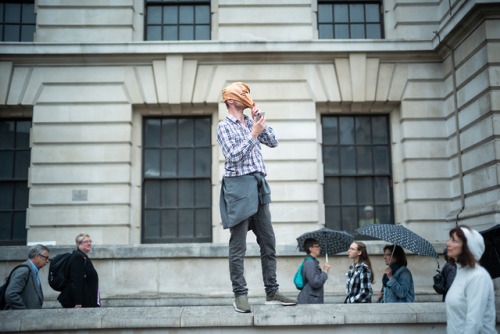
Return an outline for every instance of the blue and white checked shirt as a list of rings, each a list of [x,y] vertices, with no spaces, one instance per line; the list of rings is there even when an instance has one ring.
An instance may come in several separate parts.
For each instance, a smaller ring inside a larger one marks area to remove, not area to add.
[[[272,148],[278,146],[278,141],[275,136],[273,129],[266,125],[264,131],[255,139],[250,135],[253,127],[253,120],[244,114],[245,126],[232,115],[228,114],[226,118],[219,123],[217,129],[217,140],[225,157],[225,177],[233,177],[245,175],[257,172],[265,176],[267,175],[262,155],[262,151],[260,143]]]
[[[364,263],[358,263],[355,267],[353,262],[346,274],[346,296],[345,303],[371,303],[372,290],[371,281],[371,272],[368,266]]]

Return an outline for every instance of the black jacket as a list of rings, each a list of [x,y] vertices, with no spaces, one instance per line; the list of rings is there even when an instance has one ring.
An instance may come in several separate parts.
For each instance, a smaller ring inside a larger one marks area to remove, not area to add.
[[[68,272],[68,283],[57,299],[64,308],[72,308],[76,305],[82,305],[82,307],[98,307],[98,275],[90,259],[86,254],[79,250],[75,250],[70,256],[66,269]]]

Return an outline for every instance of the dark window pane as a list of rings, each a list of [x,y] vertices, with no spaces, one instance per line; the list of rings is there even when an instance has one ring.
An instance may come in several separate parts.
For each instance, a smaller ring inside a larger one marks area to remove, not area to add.
[[[390,206],[377,206],[375,209],[375,216],[379,223],[384,224],[390,224],[392,221],[391,209]]]
[[[364,5],[362,4],[351,4],[349,9],[350,11],[349,15],[351,23],[356,22],[356,23],[360,22],[364,22]]]
[[[144,237],[147,238],[158,238],[160,235],[160,211],[158,210],[145,210],[144,215],[144,226],[143,224],[144,232]]]
[[[390,204],[390,181],[388,177],[375,177],[374,180],[374,190],[376,195],[375,202],[377,204]]]
[[[195,203],[196,207],[210,207],[211,205],[211,184],[210,180],[197,180],[195,183],[195,195],[196,193]]]
[[[162,13],[161,9],[163,9],[159,6],[148,6],[147,9],[147,23],[150,24],[161,24],[162,22]]]
[[[344,177],[346,178],[341,178],[341,201],[342,205],[355,205],[356,203],[357,198],[356,193],[356,185],[355,178],[351,177]]]
[[[177,123],[176,119],[166,119],[162,120],[162,135],[161,146],[166,147],[177,147]]]
[[[15,122],[11,121],[0,121],[0,149],[5,148],[13,148],[14,146]]]
[[[333,32],[331,25],[327,24],[321,24],[318,26],[318,30],[319,38],[322,39],[334,39]]]
[[[324,189],[324,198],[325,204],[330,205],[340,205],[340,186],[339,179],[337,178],[327,178],[326,180],[325,178]]]
[[[177,150],[175,149],[163,149],[161,152],[161,177],[176,177],[178,172],[177,169],[178,164],[177,157]]]
[[[144,193],[144,202],[145,208],[156,208],[160,207],[160,197],[161,193],[160,192],[160,183],[161,182],[152,180],[150,181],[145,182]]]
[[[365,38],[364,27],[364,25],[362,24],[352,24],[350,27],[350,38],[353,39],[361,39]]]
[[[29,137],[31,126],[31,122],[22,121],[18,121],[17,123],[16,136],[16,147],[19,148],[28,148],[29,146]]]
[[[194,24],[194,7],[192,6],[179,6],[179,23],[184,24]]]
[[[162,40],[161,31],[161,27],[159,26],[150,26],[148,27],[147,28],[147,39],[153,41],[158,40]]]
[[[161,205],[163,208],[176,209],[178,206],[178,202],[177,198],[178,192],[178,181],[176,180],[164,180],[161,184]]]
[[[9,25],[4,27],[5,31],[4,38],[5,41],[14,41],[18,42],[20,39],[20,26],[16,25]]]
[[[144,157],[145,161],[144,168],[144,175],[147,177],[159,177],[160,175],[160,150],[156,149],[146,149],[145,152]]]
[[[26,239],[26,213],[27,212],[24,211],[20,212],[14,212],[13,231],[12,241],[21,241]]]
[[[372,150],[370,146],[358,146],[357,151],[358,173],[359,174],[372,174],[373,172],[373,163]]]
[[[373,140],[373,144],[388,144],[388,135],[387,122],[385,117],[374,117],[372,118]]]
[[[332,23],[333,21],[332,5],[330,4],[321,4],[323,5],[318,5],[318,23]]]
[[[179,208],[190,208],[194,207],[194,198],[195,192],[194,185],[194,181],[190,180],[180,180],[179,182],[178,193],[178,198]]]
[[[30,165],[30,151],[17,151],[15,155],[15,168],[14,175],[15,179],[26,178],[28,174],[28,169]]]
[[[209,209],[199,209],[195,210],[195,236],[201,238],[209,238],[211,235],[211,230],[210,217],[211,213]]]
[[[178,7],[176,6],[166,6],[163,8],[164,14],[164,22],[162,23],[169,24],[178,24],[179,22],[178,11]]]
[[[13,176],[13,168],[14,164],[13,162],[14,156],[13,152],[8,151],[4,151],[4,152],[0,151],[0,179],[11,179]]]
[[[380,22],[380,9],[379,5],[375,4],[367,4],[365,5],[366,15],[366,21],[369,22]]]
[[[12,219],[13,213],[11,212],[0,212],[0,240],[4,241],[5,240],[11,240],[12,228]],[[4,281],[2,279],[2,285]]]
[[[358,228],[358,217],[356,207],[342,207],[341,212],[342,210],[342,230],[343,230],[349,233],[353,233],[356,228]]]
[[[171,209],[169,210],[162,210],[161,215],[161,236],[165,238],[177,238],[178,234],[177,210],[173,210]]]
[[[323,152],[324,156],[324,171],[325,175],[336,175],[340,173],[339,162],[339,151],[338,147],[334,146],[336,147],[325,147]]]
[[[201,149],[197,149],[195,155],[195,176],[197,176],[210,177],[211,167],[211,149],[209,148],[203,148]]]
[[[20,23],[21,21],[21,4],[11,3],[6,3],[5,6],[5,22],[8,23]]]
[[[374,163],[375,173],[388,173],[389,171],[389,161],[388,148],[385,146],[377,146],[375,147],[374,148]]]
[[[178,211],[179,219],[179,236],[181,239],[184,238],[192,238],[194,235],[194,214],[193,209],[182,209]]]
[[[340,137],[340,144],[345,145],[354,144],[354,119],[351,117],[339,117]]]
[[[35,26],[33,25],[25,25],[21,27],[21,40],[19,41],[27,42],[32,41],[34,40]]]
[[[341,23],[347,23],[349,18],[348,11],[348,5],[344,4],[336,4],[338,5],[334,5],[334,22]]]
[[[13,201],[14,183],[0,183],[0,210],[9,210],[13,209]]]
[[[29,190],[26,182],[16,182],[15,187],[14,209],[19,210],[26,210],[28,206],[29,200]]]
[[[368,39],[380,39],[381,37],[380,25],[378,24],[367,24],[366,27],[366,34]]]
[[[35,24],[36,22],[36,16],[34,12],[34,4],[23,4],[22,7],[22,23],[25,24]]]
[[[4,5],[2,4],[0,4],[0,23],[3,23],[4,21]],[[0,228],[1,230],[1,226]]]
[[[335,24],[335,39],[349,39],[349,26],[346,24]]]
[[[338,126],[337,117],[325,117],[322,119],[323,127],[323,144],[326,145],[334,145],[338,144]]]
[[[179,141],[178,145],[181,147],[192,147],[194,146],[194,142],[193,123],[194,125],[193,119],[184,118],[178,120],[179,131],[178,133]]]
[[[356,144],[361,145],[366,144],[370,144],[371,142],[371,137],[370,118],[366,117],[357,117],[356,120],[356,131],[355,129],[356,135]]]
[[[342,229],[341,224],[341,212],[340,207],[326,207],[325,210],[325,220],[326,218],[325,226],[329,228],[339,230],[337,229]]]
[[[145,132],[145,141],[144,146],[147,147],[159,147],[160,140],[161,136],[160,129],[161,121],[158,119],[148,119],[147,121],[146,119]]]
[[[195,40],[210,40],[210,27],[207,25],[203,25],[205,26],[196,26],[195,29]]]
[[[368,205],[373,204],[373,185],[372,178],[370,177],[360,177],[362,178],[358,178],[357,182],[358,192],[358,204],[363,205]]]
[[[163,39],[166,40],[178,40],[178,27],[176,26],[164,26],[163,29]]]
[[[210,128],[211,123],[209,118],[201,118],[199,119],[195,119],[194,122],[194,136],[195,144],[193,144],[197,147],[204,146],[209,146],[210,144],[211,130],[211,126]]]
[[[195,9],[195,22],[198,24],[210,24],[210,7],[208,6],[196,6]]]
[[[179,40],[193,40],[194,38],[194,27],[192,26],[180,26],[179,29]]]
[[[350,147],[341,147],[340,150],[340,157],[341,173],[344,174],[355,174],[356,172],[356,164],[354,148],[353,146],[348,146]]]
[[[194,172],[194,150],[192,149],[179,149],[178,154],[179,154],[178,159],[179,159],[178,174],[180,176],[187,177],[191,177],[195,175]]]

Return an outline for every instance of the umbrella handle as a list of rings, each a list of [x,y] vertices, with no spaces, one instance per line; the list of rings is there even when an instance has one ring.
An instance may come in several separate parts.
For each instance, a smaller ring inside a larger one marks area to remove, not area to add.
[[[328,254],[329,253],[325,252],[326,257],[326,261],[328,264]]]

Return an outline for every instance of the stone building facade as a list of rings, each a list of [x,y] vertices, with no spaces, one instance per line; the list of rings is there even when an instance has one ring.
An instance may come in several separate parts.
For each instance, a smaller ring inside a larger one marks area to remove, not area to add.
[[[122,291],[107,283],[108,297],[135,294],[133,278],[122,278],[130,267],[147,266],[156,277],[173,266],[187,275],[194,274],[179,263],[201,264],[205,274],[215,267],[221,275],[213,291],[222,295],[231,291],[224,255],[229,233],[221,227],[218,203],[224,159],[215,139],[216,125],[227,115],[220,90],[234,80],[248,83],[255,103],[266,111],[267,123],[274,128],[281,143],[277,149],[263,149],[273,198],[271,209],[282,264],[279,275],[286,281],[299,261],[295,239],[299,234],[324,226],[353,230],[365,204],[374,205],[387,223],[402,224],[441,247],[455,223],[465,223],[482,230],[497,224],[500,179],[497,114],[500,109],[500,2],[476,0],[381,1],[382,36],[376,39],[322,39],[318,22],[324,2],[313,0],[209,0],[210,40],[147,41],[147,0],[36,0],[36,26],[33,42],[0,42],[0,120],[32,121],[29,133],[28,203],[25,221],[27,242],[54,242],[58,245],[72,245],[75,236],[82,231],[90,234],[96,246],[97,265],[101,272],[121,279]],[[379,119],[387,129],[386,144],[387,172],[371,172],[371,181],[382,179],[387,199],[372,185],[371,203],[362,203],[359,194],[349,192],[350,174],[339,174],[328,158],[350,158],[353,153],[340,142],[331,157],[324,151],[332,120],[341,132],[343,123],[367,121],[374,126]],[[163,144],[158,128],[175,130],[178,138],[192,138],[191,146]],[[151,198],[174,196],[173,224],[167,210],[157,210]],[[167,283],[155,282],[141,292],[152,293],[176,293]],[[185,199],[192,202],[202,197],[205,203],[181,205],[184,189],[201,190],[200,197]],[[331,290],[341,295],[344,259],[330,284]],[[416,280],[417,292],[426,293],[431,289],[429,277]],[[177,152],[173,175],[161,168],[169,164],[169,148]],[[3,271],[13,266],[16,256],[5,256]],[[345,208],[350,194],[357,198],[350,212]],[[372,242],[370,251],[380,255],[381,243]],[[185,286],[192,295],[203,294],[203,289]],[[255,251],[249,266],[260,271]],[[249,281],[259,285],[259,275],[251,272]],[[163,184],[175,184],[177,191],[170,194]],[[342,191],[335,198],[330,191],[341,184]],[[283,285],[292,292],[291,281]],[[434,267],[422,274],[432,274]]]

